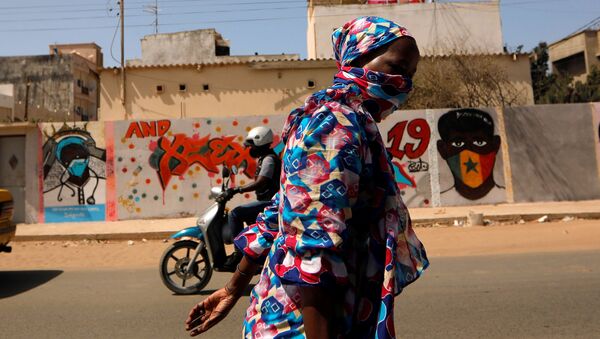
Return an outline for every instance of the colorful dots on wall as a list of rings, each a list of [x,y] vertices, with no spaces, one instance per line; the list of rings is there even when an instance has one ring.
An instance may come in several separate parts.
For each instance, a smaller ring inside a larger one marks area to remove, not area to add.
[[[179,197],[179,201],[182,202],[184,201],[184,197]]]
[[[146,184],[150,184],[151,183],[151,179],[147,178],[145,181]]]
[[[222,131],[221,127],[217,126],[215,129],[216,132],[221,132]]]
[[[232,123],[233,126],[238,126],[238,124],[239,124],[237,120],[234,120]]]
[[[130,148],[128,149],[134,149],[135,147],[136,146],[132,143],[130,143],[128,147]]]
[[[196,183],[192,183],[192,188],[197,188],[197,184]]]
[[[206,123],[209,125],[213,122],[212,121],[211,119],[207,119]]]
[[[246,181],[245,183],[245,180],[240,180],[240,185],[245,185]]]
[[[147,195],[146,193],[142,193],[141,197],[144,199],[148,196]]]
[[[267,118],[265,118],[262,120],[263,124],[268,124],[269,123],[269,119]]]
[[[222,179],[220,178],[219,178],[216,180],[217,184],[221,184],[222,183]]]
[[[136,212],[139,213],[141,212],[141,208],[137,207],[136,208]]]
[[[195,124],[194,122],[194,128],[200,128],[200,123],[196,122]]]
[[[118,162],[122,162],[123,160],[123,158],[121,157],[119,157],[117,158]]]
[[[156,201],[159,200],[159,196],[156,195],[152,198]]]
[[[123,173],[127,173],[128,170],[127,167],[123,167],[122,170]]]
[[[197,199],[199,198],[199,193],[195,192],[193,195],[194,198]]]
[[[138,190],[137,189],[133,189],[132,192],[133,194],[137,194],[138,192]]]
[[[123,137],[121,139],[121,143],[125,144],[127,142],[127,138]]]
[[[136,163],[136,158],[135,157],[131,157],[130,160],[130,161],[134,163],[135,161]]]
[[[253,127],[247,126],[245,130],[247,131],[245,132],[249,132],[252,128]]]
[[[197,172],[199,172],[201,170],[200,166],[197,166],[193,169]],[[209,175],[210,177],[210,172]]]
[[[172,186],[173,190],[177,190],[178,189],[178,185],[176,184],[175,184]]]
[[[188,175],[192,176],[194,173],[192,170],[189,170],[188,173]]]
[[[246,193],[245,195],[244,193],[244,197],[247,199],[251,198],[250,197],[250,194]]]

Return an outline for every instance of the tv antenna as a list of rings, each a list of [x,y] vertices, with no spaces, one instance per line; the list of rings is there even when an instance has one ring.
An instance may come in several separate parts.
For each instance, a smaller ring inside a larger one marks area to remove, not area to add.
[[[159,11],[158,4],[158,0],[155,0],[154,3],[155,4],[145,5],[143,11],[147,13],[154,14],[155,20],[154,18],[153,24],[155,28],[155,34],[158,34],[159,17],[158,16]]]

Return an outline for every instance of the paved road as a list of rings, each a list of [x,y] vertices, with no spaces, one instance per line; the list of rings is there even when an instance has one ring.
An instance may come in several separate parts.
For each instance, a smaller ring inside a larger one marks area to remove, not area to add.
[[[588,252],[491,256],[433,259],[431,268],[422,279],[406,289],[404,293],[397,301],[396,324],[402,338],[600,338],[600,251]],[[189,308],[203,296],[175,296],[162,286],[155,270],[142,269],[138,270],[74,271],[0,271],[0,338],[184,338],[183,323]],[[224,339],[239,337],[241,318],[247,302],[246,298],[240,301],[228,319],[203,337]],[[228,277],[223,274],[216,274],[208,288],[217,288]]]

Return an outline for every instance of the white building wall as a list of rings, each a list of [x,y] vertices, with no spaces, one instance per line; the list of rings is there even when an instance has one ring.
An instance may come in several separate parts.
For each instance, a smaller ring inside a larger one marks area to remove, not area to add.
[[[471,3],[428,3],[377,5],[350,5],[316,6],[308,9],[307,49],[309,58],[329,58],[333,57],[331,37],[333,30],[351,19],[361,16],[379,16],[393,21],[407,28],[416,39],[419,45],[422,55],[473,54],[503,53],[503,46],[499,2],[495,1]]]

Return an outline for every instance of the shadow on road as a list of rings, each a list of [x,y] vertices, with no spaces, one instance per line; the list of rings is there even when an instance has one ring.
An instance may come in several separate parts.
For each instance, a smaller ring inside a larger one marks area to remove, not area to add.
[[[0,299],[17,295],[44,284],[63,273],[63,271],[57,270],[34,270],[30,271],[0,271]]]
[[[247,286],[242,295],[243,296],[250,296],[250,293],[255,286],[256,285],[251,283]],[[214,289],[207,289],[209,290],[204,290],[200,291],[197,293],[194,294],[196,295],[209,295],[218,290]],[[178,295],[174,293],[173,293],[173,295]]]

